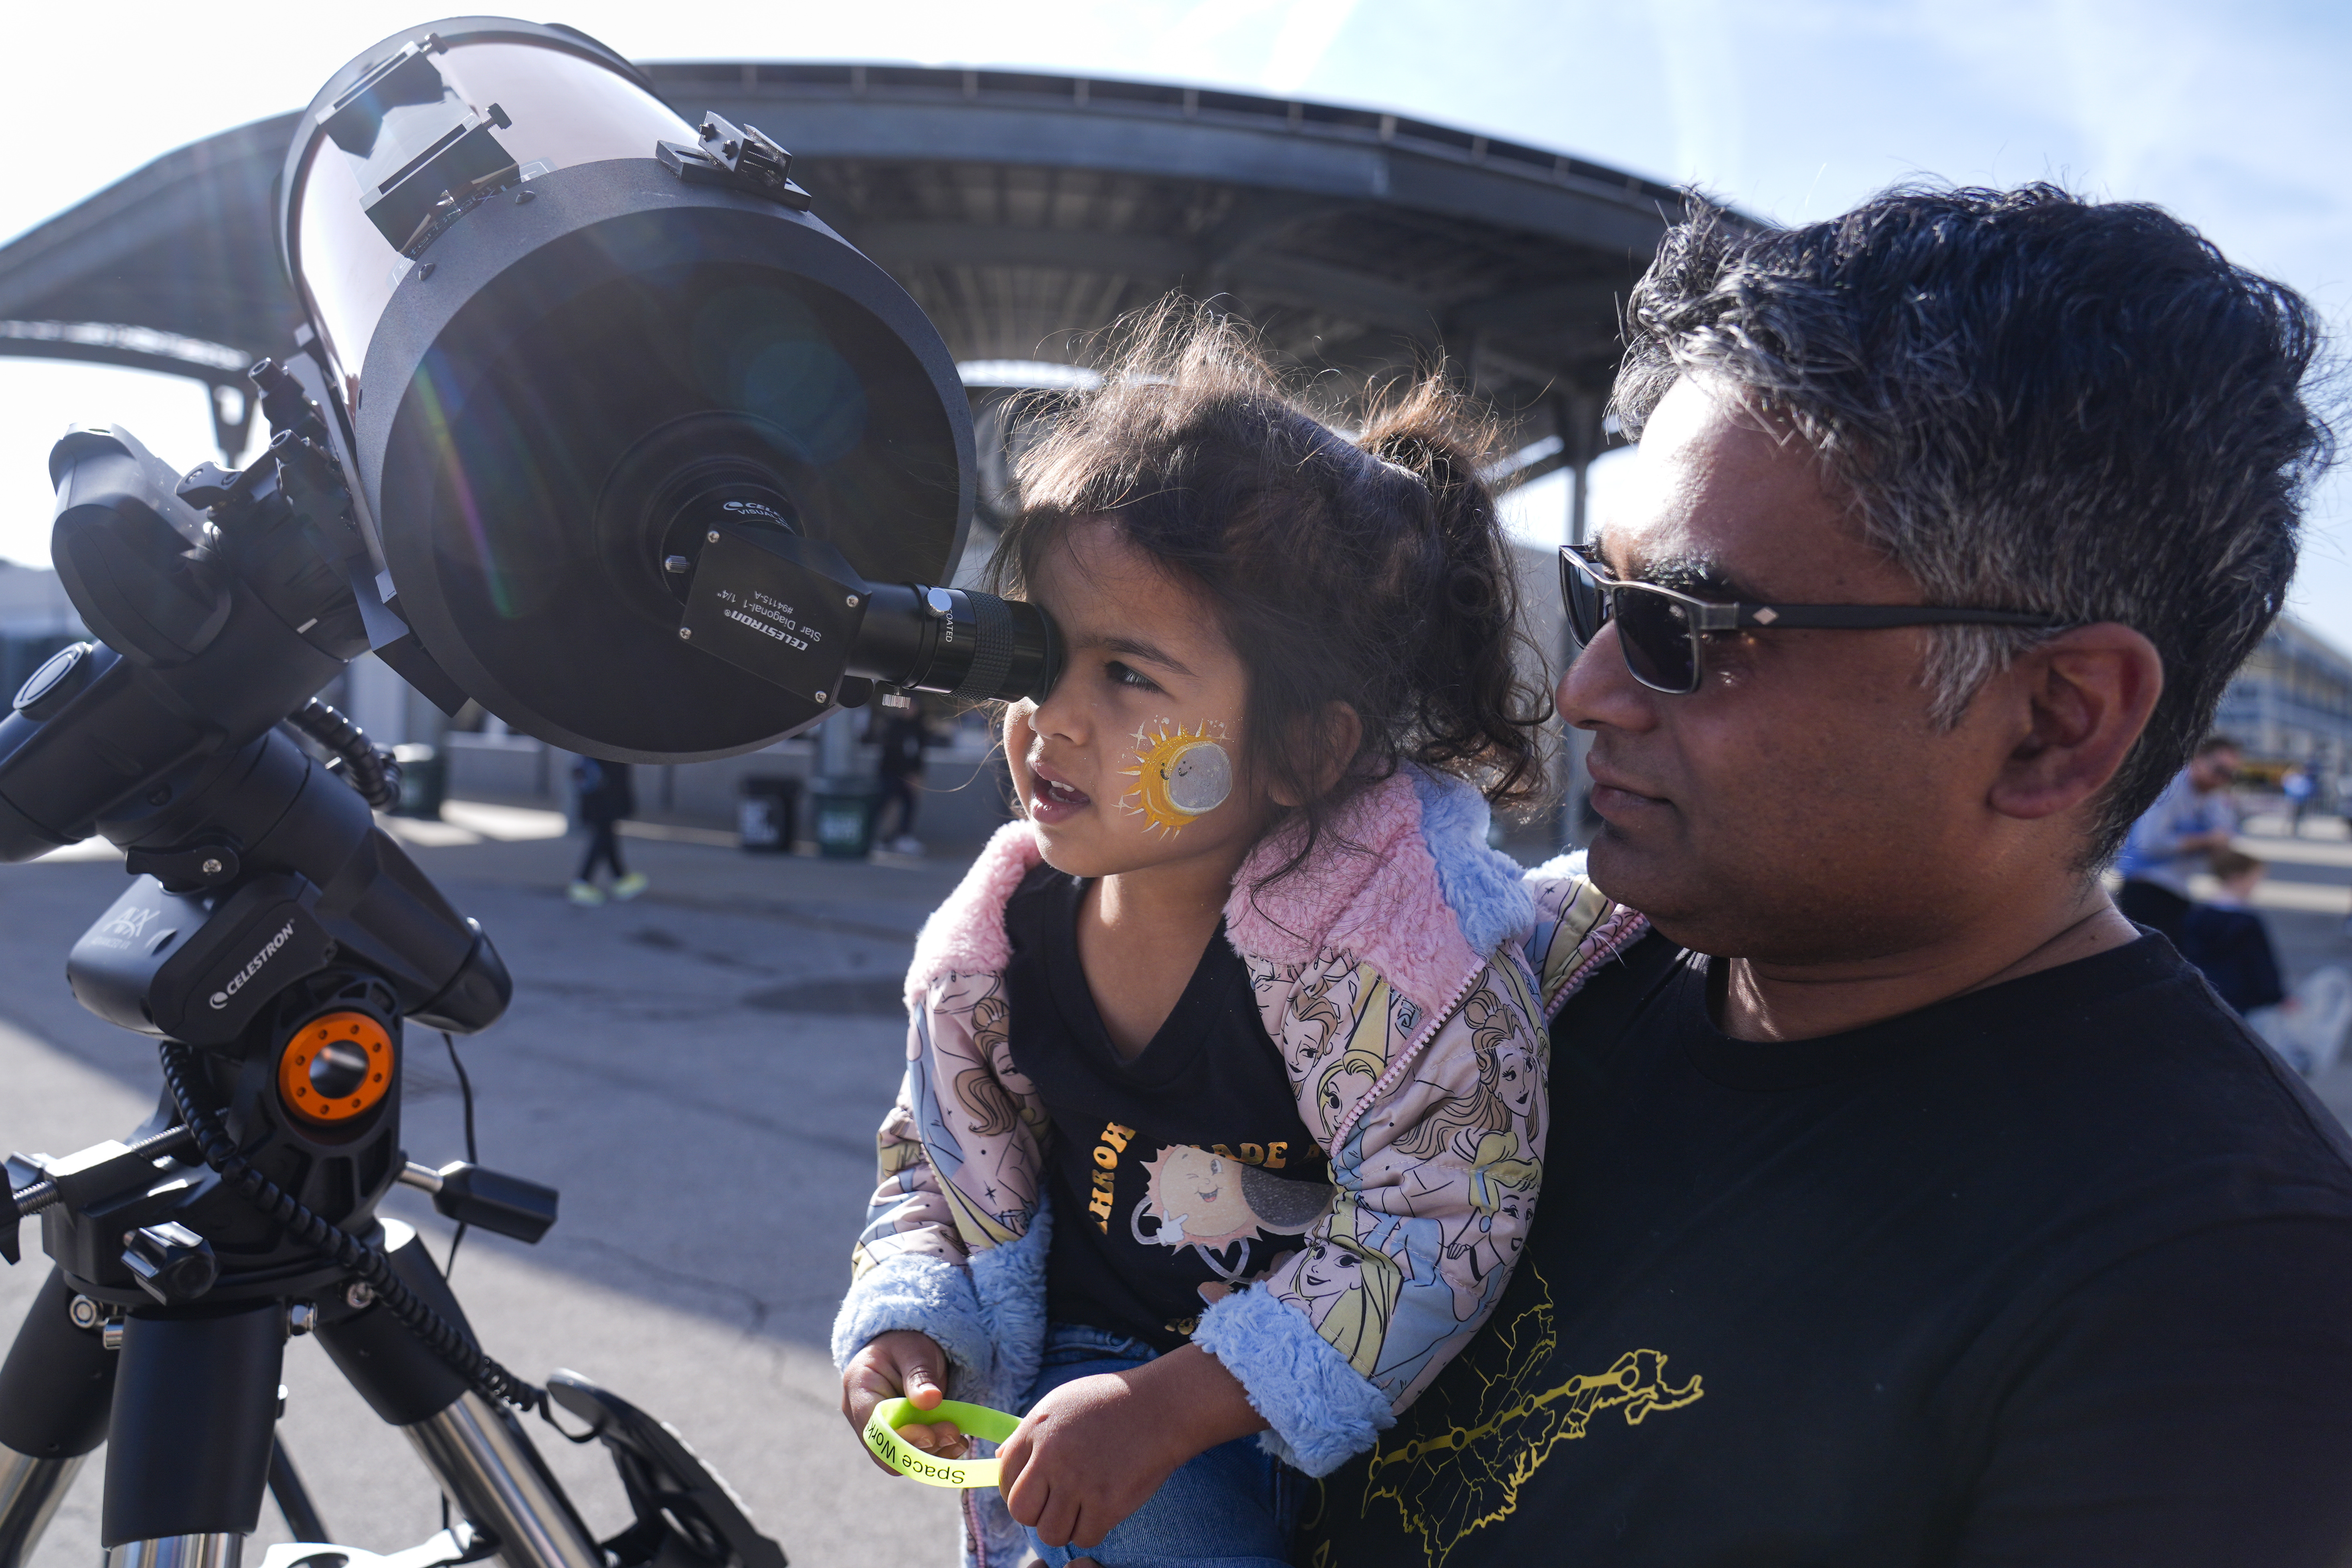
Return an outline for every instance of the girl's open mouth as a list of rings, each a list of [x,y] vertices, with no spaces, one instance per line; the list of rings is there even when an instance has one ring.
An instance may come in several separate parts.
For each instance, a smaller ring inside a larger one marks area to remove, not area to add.
[[[1040,773],[1037,776],[1030,813],[1033,821],[1049,826],[1066,821],[1091,805],[1090,797],[1075,786]]]

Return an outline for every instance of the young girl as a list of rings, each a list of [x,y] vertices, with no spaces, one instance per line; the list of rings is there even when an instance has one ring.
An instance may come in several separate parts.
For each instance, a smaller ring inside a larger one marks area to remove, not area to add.
[[[958,1397],[1026,1414],[1003,1449],[1003,1492],[970,1494],[973,1554],[1008,1568],[1033,1546],[1047,1563],[1194,1562],[1270,1566],[1286,1561],[1292,1468],[1320,1476],[1367,1447],[1485,1321],[1517,1259],[1542,1168],[1547,1010],[1639,927],[1580,881],[1547,886],[1541,952],[1527,953],[1538,912],[1513,862],[1487,848],[1488,801],[1517,801],[1539,787],[1536,730],[1546,710],[1513,672],[1513,580],[1493,504],[1442,385],[1418,385],[1349,442],[1287,401],[1242,331],[1195,307],[1161,305],[1097,390],[1066,411],[1022,465],[1023,510],[999,549],[1000,586],[1041,604],[1062,628],[1068,662],[1055,689],[1005,713],[1004,742],[1024,818],[1003,829],[922,932],[906,988],[912,1017],[905,1088],[879,1133],[881,1176],[834,1336],[853,1428],[885,1397]],[[952,1427],[908,1427],[909,1439],[960,1453]]]

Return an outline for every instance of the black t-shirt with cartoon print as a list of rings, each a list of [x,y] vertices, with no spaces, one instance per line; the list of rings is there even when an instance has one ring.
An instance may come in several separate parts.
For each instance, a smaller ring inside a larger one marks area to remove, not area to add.
[[[1110,1330],[1167,1351],[1181,1346],[1211,1301],[1267,1273],[1324,1212],[1330,1199],[1327,1158],[1300,1118],[1283,1063],[1262,1023],[1245,966],[1219,927],[1166,1023],[1133,1060],[1121,1060],[1102,1023],[1078,959],[1075,928],[1085,881],[1039,865],[1008,902],[1005,918],[1012,951],[1004,978],[1012,1062],[1035,1087],[1053,1123],[1045,1155],[1055,1219],[1049,1256],[1048,1313],[1053,1321]]]

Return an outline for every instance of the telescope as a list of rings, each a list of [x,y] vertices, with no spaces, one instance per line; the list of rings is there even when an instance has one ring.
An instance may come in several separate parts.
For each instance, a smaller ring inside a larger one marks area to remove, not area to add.
[[[0,1568],[25,1561],[84,1457],[109,1443],[102,1539],[114,1568],[236,1568],[267,1489],[307,1544],[273,1549],[267,1568],[326,1567],[325,1531],[274,1434],[277,1374],[288,1338],[314,1334],[379,1415],[404,1430],[463,1517],[398,1568],[498,1557],[515,1568],[782,1568],[782,1554],[665,1425],[573,1373],[532,1384],[487,1355],[415,1233],[374,1211],[395,1183],[423,1187],[447,1216],[534,1242],[556,1218],[553,1191],[464,1162],[430,1169],[400,1142],[401,1069],[411,1026],[471,1035],[501,1016],[512,986],[488,935],[450,904],[373,817],[397,797],[397,768],[315,693],[370,649],[449,713],[468,700],[548,744],[611,761],[676,763],[754,751],[891,689],[980,703],[1044,694],[1062,663],[1055,628],[1037,608],[950,585],[973,508],[969,405],[940,335],[894,281],[814,216],[783,146],[754,127],[678,118],[625,59],[572,28],[465,16],[395,34],[338,70],[301,117],[280,184],[279,242],[303,320],[296,353],[251,371],[271,440],[243,469],[175,469],[121,428],[72,431],[52,451],[55,564],[93,640],[67,647],[25,683],[0,729],[0,861],[20,861],[96,835],[124,849],[129,888],[72,947],[67,977],[85,1007],[159,1042],[162,1108],[129,1138],[56,1161],[12,1155],[0,1196],[0,1254],[16,1262],[22,1220],[37,1215],[54,1268],[0,1372]],[[562,1407],[612,1452],[637,1521],[600,1543],[538,1458],[515,1414]],[[337,1545],[335,1568],[373,1560]]]

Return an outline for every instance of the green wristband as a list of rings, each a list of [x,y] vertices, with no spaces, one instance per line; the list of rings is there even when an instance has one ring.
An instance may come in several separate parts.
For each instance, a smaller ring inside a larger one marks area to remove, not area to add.
[[[985,1406],[945,1400],[930,1411],[919,1410],[905,1398],[894,1398],[876,1405],[864,1430],[864,1441],[878,1458],[903,1474],[924,1484],[950,1489],[971,1489],[998,1486],[1001,1468],[998,1459],[960,1460],[939,1458],[898,1438],[898,1429],[910,1424],[927,1425],[952,1421],[964,1435],[999,1444],[1009,1438],[1018,1427],[1020,1418]]]

